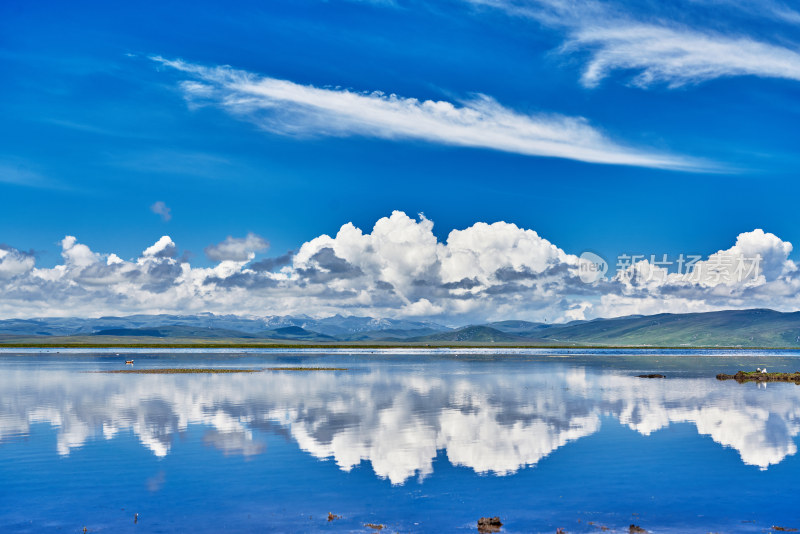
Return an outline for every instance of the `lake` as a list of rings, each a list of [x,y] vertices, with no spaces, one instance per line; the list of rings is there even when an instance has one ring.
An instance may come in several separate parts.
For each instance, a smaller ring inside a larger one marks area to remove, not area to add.
[[[800,387],[793,384],[742,384],[714,379],[717,373],[767,366],[771,372],[800,370],[800,360],[794,352],[558,350],[302,351],[250,350],[1,350],[0,355],[0,531],[8,532],[132,532],[376,532],[366,524],[384,525],[382,532],[477,532],[476,523],[481,516],[500,516],[504,532],[603,532],[627,532],[631,523],[653,532],[763,532],[775,526],[800,529],[798,435],[800,431]],[[131,358],[135,369],[196,367],[258,369],[257,373],[205,374],[108,374],[96,372],[124,369]],[[338,371],[261,370],[278,367],[337,367]],[[665,379],[638,378],[645,373],[664,373]]]

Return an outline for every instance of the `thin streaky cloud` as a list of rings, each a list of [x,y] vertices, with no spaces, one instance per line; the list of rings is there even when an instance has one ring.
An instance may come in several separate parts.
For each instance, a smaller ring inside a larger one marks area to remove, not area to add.
[[[580,81],[587,87],[594,87],[614,71],[631,70],[640,72],[632,81],[635,86],[645,87],[662,82],[672,88],[724,77],[748,76],[800,80],[800,48],[791,42],[771,43],[757,37],[683,24],[653,16],[646,20],[629,13],[622,4],[613,2],[568,2],[560,0],[463,0],[476,7],[501,10],[511,16],[529,18],[564,32],[564,44],[559,48],[563,52],[588,51],[588,60]],[[800,22],[800,14],[777,2],[765,2],[757,9],[753,2],[735,3],[724,1],[699,0],[697,4],[718,4],[722,15],[724,6],[752,12],[753,16],[792,23]]]
[[[736,10],[748,17],[756,17],[769,19],[789,24],[796,24],[800,23],[800,12],[799,12],[786,3],[779,0],[691,0],[691,3],[713,6],[714,8],[725,7]]]
[[[582,29],[573,36],[566,46],[592,49],[592,55],[582,76],[582,83],[588,87],[594,87],[613,70],[631,69],[641,71],[633,80],[634,85],[645,87],[658,82],[674,87],[725,77],[742,76],[752,76],[800,80],[800,54],[791,50],[747,38],[733,38],[685,29],[677,29],[647,25],[633,25],[624,27],[597,27]]]
[[[16,161],[12,159],[6,161],[0,160],[0,183],[10,184],[27,187],[51,189],[63,189],[62,185],[29,168],[25,163]]]
[[[593,163],[625,165],[686,171],[714,171],[716,166],[698,159],[630,147],[612,140],[582,117],[570,117],[557,114],[522,114],[502,105],[489,96],[479,95],[460,103],[416,99],[378,92],[357,92],[345,89],[321,88],[258,75],[226,66],[208,67],[155,56],[152,60],[183,73],[190,77],[179,84],[187,101],[220,107],[235,117],[252,122],[265,130],[282,135],[303,136],[360,136],[394,140],[400,139],[419,140],[448,145],[489,149],[531,156],[555,157]]]

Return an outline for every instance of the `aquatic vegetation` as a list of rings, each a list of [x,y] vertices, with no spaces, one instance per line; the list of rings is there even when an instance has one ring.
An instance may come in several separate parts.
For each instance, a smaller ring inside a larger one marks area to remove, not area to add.
[[[493,517],[482,517],[478,520],[477,524],[478,532],[482,534],[493,533],[499,532],[503,524],[498,516]]]
[[[754,382],[793,382],[800,385],[800,372],[787,373],[755,371],[751,372],[739,371],[733,375],[721,373],[715,377],[719,380],[734,380],[739,383]]]
[[[270,367],[263,369],[269,371],[347,371],[349,368],[327,367]]]
[[[215,368],[153,368],[149,369],[133,369],[113,370],[95,371],[99,373],[110,374],[198,374],[202,373],[209,374],[236,373],[252,373],[261,372],[261,369]]]

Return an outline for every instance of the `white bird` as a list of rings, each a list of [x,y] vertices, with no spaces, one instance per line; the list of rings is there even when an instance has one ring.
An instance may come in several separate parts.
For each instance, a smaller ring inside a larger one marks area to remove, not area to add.
[[[761,368],[757,368],[757,372],[761,372]]]
[[[767,373],[767,372],[766,368],[765,368],[761,370],[761,373]]]

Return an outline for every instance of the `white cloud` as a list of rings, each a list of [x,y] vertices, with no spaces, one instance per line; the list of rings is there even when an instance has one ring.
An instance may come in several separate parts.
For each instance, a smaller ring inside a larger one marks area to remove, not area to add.
[[[779,2],[731,2],[727,0],[704,0],[690,1],[676,9],[663,8],[657,3],[644,6],[619,2],[543,0],[465,0],[469,4],[501,10],[512,16],[530,18],[565,33],[563,51],[588,51],[588,60],[581,79],[584,86],[593,87],[613,72],[629,70],[638,72],[631,82],[640,87],[662,82],[673,88],[724,77],[751,76],[800,80],[800,53],[794,28],[783,37],[777,26],[772,28],[771,42],[759,36],[742,33],[741,12],[773,22],[796,24],[800,15]],[[686,19],[697,21],[708,20],[705,12],[692,13],[700,4],[714,4],[715,26],[711,28],[685,23]],[[673,20],[676,14],[682,15],[682,20]]]
[[[554,322],[645,313],[680,312],[763,307],[792,312],[800,307],[800,269],[790,257],[792,244],[762,230],[741,233],[729,247],[686,264],[681,273],[647,259],[622,268],[613,275],[588,284],[580,281],[580,259],[529,229],[505,222],[482,223],[451,231],[442,242],[435,237],[433,222],[423,216],[416,219],[398,211],[377,221],[370,231],[364,231],[347,222],[332,236],[324,234],[301,245],[297,253],[266,269],[254,259],[255,253],[268,247],[265,239],[252,233],[242,238],[230,237],[206,250],[215,265],[208,268],[194,267],[177,255],[177,245],[166,235],[144,250],[138,258],[126,260],[114,253],[97,253],[71,235],[61,240],[63,262],[53,267],[37,267],[33,256],[7,246],[0,246],[0,317],[25,317],[49,315],[89,316],[171,312],[182,313],[206,312],[263,315],[307,314],[319,317],[337,313],[389,317],[413,316],[460,324],[489,320],[518,318]]]
[[[89,247],[83,244],[77,243],[77,238],[73,236],[67,236],[61,241],[62,251],[62,256],[65,260],[65,267],[84,268],[97,262],[99,258]]]
[[[716,9],[723,7],[739,11],[747,17],[751,17],[764,18],[792,25],[800,24],[800,12],[796,11],[786,3],[779,0],[691,0],[691,3],[695,3],[701,5],[708,5]]]
[[[425,298],[418,299],[418,301],[411,303],[403,309],[403,315],[411,317],[416,316],[435,316],[440,314],[444,311],[443,307],[435,305]]]
[[[710,170],[710,164],[695,159],[626,146],[611,139],[583,118],[551,114],[523,114],[503,106],[489,96],[479,95],[458,104],[445,101],[421,100],[376,91],[367,93],[335,88],[320,88],[257,75],[225,66],[208,67],[156,57],[155,61],[181,72],[191,78],[180,84],[186,98],[193,105],[208,104],[218,106],[235,116],[252,122],[266,130],[283,135],[310,136],[363,136],[387,139],[414,139],[449,145],[490,149],[525,155],[555,157],[595,163],[627,165],[682,170]]]
[[[447,240],[447,253],[442,259],[442,281],[447,282],[455,282],[462,279],[475,277],[482,282],[489,282],[500,269],[510,269],[516,271],[528,269],[534,272],[544,272],[550,265],[562,264],[575,265],[575,258],[568,255],[548,241],[540,237],[535,231],[521,229],[515,225],[503,222],[498,222],[493,224],[477,223],[464,230],[455,230],[450,233]]]
[[[157,242],[143,251],[142,256],[144,258],[165,257],[169,257],[173,256],[176,250],[176,246],[170,237],[165,235],[160,238]],[[117,263],[116,259],[112,262]]]
[[[4,160],[0,157],[0,183],[7,183],[22,186],[44,188],[52,188],[59,187],[57,183],[49,179],[38,172],[32,169],[30,165],[23,161],[13,158]]]
[[[32,254],[28,254],[7,246],[0,244],[0,279],[8,279],[29,272],[34,266],[35,260]]]
[[[591,49],[591,58],[582,76],[582,83],[589,87],[594,87],[613,70],[635,70],[640,72],[633,80],[633,84],[644,87],[661,81],[672,87],[701,82],[717,78],[747,75],[800,80],[800,53],[784,47],[769,44],[745,37],[731,37],[684,28],[674,28],[643,24],[629,24],[618,26],[599,26],[582,28],[576,31],[566,46]]]
[[[739,235],[732,247],[716,252],[704,260],[688,262],[684,273],[668,272],[667,266],[661,266],[646,259],[616,273],[615,279],[629,287],[646,285],[651,291],[669,284],[701,288],[708,288],[724,286],[733,290],[741,290],[765,286],[771,283],[783,281],[798,276],[797,264],[788,258],[793,248],[791,243],[782,240],[773,234],[757,229]]]
[[[215,245],[210,245],[205,248],[205,252],[209,259],[216,262],[227,261],[234,261],[239,262],[251,260],[255,257],[255,252],[266,250],[270,244],[263,238],[253,233],[248,233],[246,237],[242,238],[236,238],[229,236],[223,241]]]
[[[759,285],[777,280],[781,277],[794,274],[797,270],[796,264],[788,258],[793,248],[791,243],[782,240],[773,234],[758,229],[751,232],[742,233],[737,237],[735,245],[725,250],[721,250],[709,256],[707,260],[696,262],[692,273],[684,277],[671,276],[669,281],[678,282],[685,280],[707,286],[717,286],[734,280],[749,285]]]
[[[171,212],[171,208],[166,205],[163,201],[157,201],[150,207],[151,211],[156,214],[160,216],[164,222],[170,221],[172,217]]]
[[[789,259],[792,244],[760,229],[739,234],[734,245],[697,261],[687,262],[683,273],[669,272],[666,267],[651,263],[647,258],[616,272],[613,281],[618,290],[604,295],[591,312],[600,316],[661,313],[666,312],[680,313],[709,311],[734,308],[770,308],[785,311],[796,311],[800,305],[800,272],[795,262]]]

